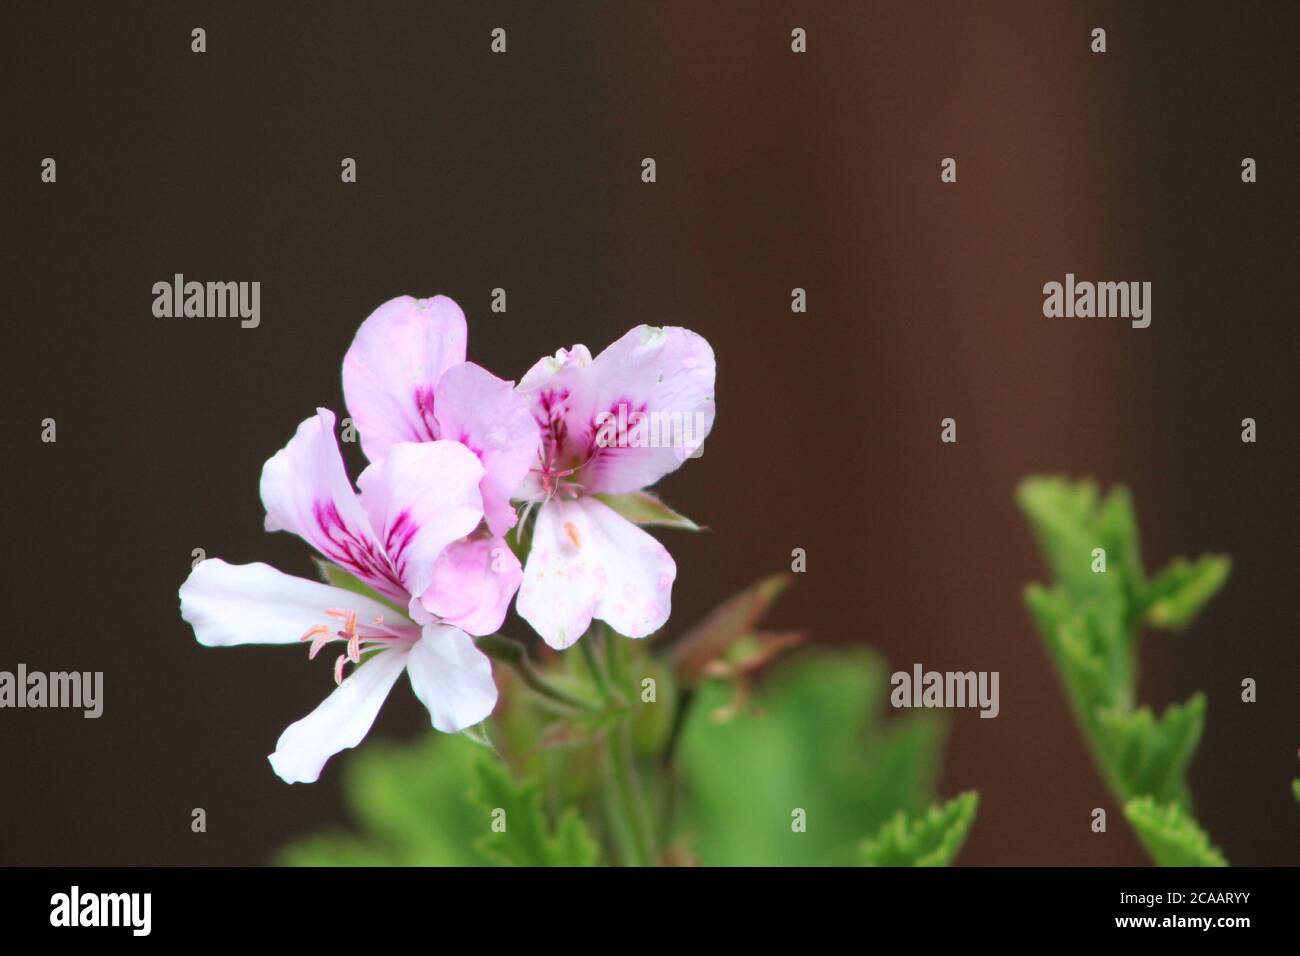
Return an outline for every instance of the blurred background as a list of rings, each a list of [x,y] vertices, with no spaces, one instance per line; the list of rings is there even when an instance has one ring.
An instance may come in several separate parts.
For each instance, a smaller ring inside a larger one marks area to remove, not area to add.
[[[1011,493],[1023,475],[1056,471],[1132,487],[1150,570],[1176,554],[1231,553],[1232,580],[1187,634],[1149,636],[1143,646],[1141,697],[1159,707],[1204,688],[1210,712],[1191,780],[1199,819],[1234,864],[1296,864],[1300,817],[1288,788],[1297,771],[1296,511],[1297,7],[1290,3],[669,3],[392,3],[366,12],[357,4],[22,5],[5,8],[3,72],[16,97],[1,158],[6,207],[6,621],[0,629],[0,669],[104,670],[105,713],[0,710],[0,864],[256,864],[291,837],[342,818],[337,761],[315,786],[285,786],[264,760],[284,726],[311,710],[331,687],[330,662],[288,649],[203,650],[179,617],[176,594],[194,551],[311,575],[310,550],[294,536],[263,533],[259,469],[318,403],[342,412],[340,361],[360,320],[391,296],[450,294],[468,313],[470,358],[511,379],[560,346],[603,347],[636,323],[683,324],[707,336],[718,355],[718,423],[704,455],[660,486],[668,501],[712,530],[666,541],[680,565],[672,627],[683,626],[804,547],[809,567],[770,621],[828,642],[873,644],[898,668],[1001,671],[1001,716],[955,712],[940,792],[980,788],[983,801],[961,863],[1091,865],[1145,862],[1091,764],[1019,592],[1045,573]],[[196,280],[261,281],[261,328],[243,331],[235,320],[154,319],[151,286],[180,272]],[[1070,272],[1082,279],[1152,281],[1153,323],[1042,317],[1042,285]],[[394,693],[373,732],[409,738],[428,722],[412,694]],[[1092,806],[1111,807],[1116,826],[1102,839],[1087,828]],[[957,419],[958,444],[940,443],[940,419]],[[57,185],[38,181],[43,157],[57,158]],[[958,183],[939,183],[942,158],[958,160]],[[39,443],[44,417],[58,420],[58,444]],[[489,32],[507,29],[508,54],[490,53]],[[357,159],[358,183],[339,182],[342,158]],[[1258,703],[1240,703],[1242,678],[1258,680]],[[492,288],[507,289],[508,313],[489,311]],[[808,313],[791,314],[792,288],[807,289]],[[1241,183],[1240,161],[1257,159],[1259,182]],[[190,833],[193,807],[206,808],[208,833]],[[1089,32],[1107,29],[1107,53],[1090,53]],[[1239,441],[1245,416],[1258,421],[1258,443]],[[207,30],[207,53],[190,53],[192,28]],[[790,52],[793,28],[807,30],[808,53]],[[656,159],[658,182],[641,183],[642,158]]]

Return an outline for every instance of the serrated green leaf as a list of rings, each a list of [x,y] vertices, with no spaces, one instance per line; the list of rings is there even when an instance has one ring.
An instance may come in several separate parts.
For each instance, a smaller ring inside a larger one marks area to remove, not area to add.
[[[862,845],[862,854],[867,866],[950,866],[960,850],[975,818],[978,805],[978,794],[974,791],[968,791],[942,805],[932,806],[922,815],[913,817],[901,811],[881,827],[879,832]]]
[[[1146,582],[1131,496],[1121,485],[1100,499],[1095,483],[1052,478],[1029,478],[1017,488],[1017,501],[1029,519],[1055,583],[1050,589],[1034,584],[1025,590],[1025,603],[1057,669],[1078,724],[1111,791],[1124,803],[1143,796],[1190,813],[1187,772],[1204,727],[1205,696],[1196,694],[1183,706],[1170,706],[1158,721],[1149,707],[1137,708],[1136,671],[1138,631],[1143,624],[1176,630],[1185,627],[1226,580],[1230,564],[1225,557],[1207,556],[1193,563],[1177,558],[1153,582]],[[1088,558],[1093,548],[1106,550],[1106,571],[1094,572]]]
[[[1145,596],[1144,619],[1149,626],[1180,632],[1188,626],[1208,600],[1219,591],[1228,578],[1231,570],[1231,560],[1225,556],[1205,555],[1193,562],[1176,557],[1153,581]]]
[[[600,848],[575,808],[570,806],[561,813],[553,833],[543,809],[540,788],[531,781],[516,781],[505,762],[483,755],[475,764],[475,782],[471,794],[483,814],[482,823],[484,834],[476,843],[481,851],[504,865],[529,866],[595,866],[600,860]],[[490,825],[499,818],[504,824],[504,829],[497,833]]]
[[[1128,802],[1125,806],[1125,813],[1151,857],[1161,866],[1228,866],[1227,861],[1219,850],[1211,845],[1209,838],[1192,817],[1176,804],[1161,804],[1147,795]]]
[[[661,501],[657,496],[645,491],[640,491],[618,495],[598,494],[594,496],[625,518],[640,526],[661,526],[690,531],[699,531],[703,529],[692,520],[678,513]]]
[[[1184,809],[1190,809],[1186,780],[1186,774],[1202,734],[1205,717],[1205,696],[1199,692],[1184,705],[1170,705],[1158,721],[1149,707],[1127,712],[1105,710],[1099,711],[1096,729],[1097,741],[1106,764],[1111,768],[1121,801],[1148,794],[1161,804],[1174,803]]]

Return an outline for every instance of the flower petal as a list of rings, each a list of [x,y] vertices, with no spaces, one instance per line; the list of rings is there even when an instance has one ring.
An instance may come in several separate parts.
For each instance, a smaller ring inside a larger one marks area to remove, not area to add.
[[[330,560],[365,581],[381,593],[405,604],[408,594],[386,556],[377,536],[347,477],[334,433],[335,415],[322,407],[315,417],[303,421],[288,444],[265,464],[261,478],[261,496],[267,512],[265,524],[267,531],[286,530],[298,534]]]
[[[421,596],[421,606],[441,621],[477,636],[492,634],[501,627],[512,599],[522,579],[522,569],[517,558],[503,539],[484,536],[476,536],[463,539],[451,545],[436,562],[432,582]]]
[[[486,470],[482,483],[485,516],[492,533],[500,535],[515,525],[517,515],[509,502],[538,458],[539,431],[527,398],[515,391],[513,383],[500,379],[474,363],[465,363],[447,370],[436,388],[436,417],[442,438],[458,439],[478,455]]]
[[[599,419],[615,425],[612,442],[599,443],[578,480],[587,493],[621,494],[646,488],[676,469],[701,448],[713,425],[715,414],[714,391],[716,368],[713,350],[704,338],[685,328],[638,326],[596,356],[585,374],[582,400],[574,403],[573,411],[584,419],[583,424],[595,425]]]
[[[434,389],[446,369],[465,361],[467,332],[464,314],[454,301],[442,295],[420,300],[405,295],[381,305],[361,325],[344,359],[342,376],[346,405],[359,433],[363,450],[371,461],[385,457],[393,443],[429,441],[440,437],[434,419]]]
[[[278,740],[275,752],[268,757],[276,774],[288,783],[316,781],[329,758],[342,750],[354,747],[362,740],[372,725],[383,702],[406,665],[410,652],[407,646],[381,651],[361,664],[309,715],[289,726]]]
[[[393,610],[378,602],[354,592],[282,573],[266,564],[232,565],[213,557],[198,563],[179,590],[182,618],[192,626],[198,643],[208,646],[230,646],[249,643],[272,644],[296,643],[313,627],[323,624],[339,624],[323,613],[327,609],[355,611],[360,621],[371,621],[377,617],[394,618]]]
[[[567,350],[561,349],[552,356],[543,357],[524,375],[516,390],[529,400],[531,412],[539,427],[541,451],[545,458],[544,464],[553,472],[583,463],[589,456],[592,432],[580,423],[576,431],[570,431],[571,403],[582,393],[585,371],[593,359],[585,345],[578,344]],[[530,474],[516,493],[516,497],[532,500],[546,492],[535,474]]]
[[[492,712],[497,700],[497,689],[493,680],[490,661],[475,645],[472,639],[457,628],[436,624],[427,624],[423,630],[423,635],[410,652],[407,669],[414,692],[430,712],[433,726],[442,732],[455,733],[481,722]]]
[[[519,613],[551,647],[562,649],[572,645],[586,630],[594,616],[628,637],[645,637],[666,623],[671,609],[671,590],[677,567],[665,548],[658,541],[594,498],[564,499],[556,498],[540,507],[516,607]]]
[[[421,443],[401,443],[391,446],[387,457],[368,466],[358,479],[362,505],[378,533],[384,555],[406,595],[421,595],[432,579],[434,563],[451,543],[475,530],[483,516],[479,485],[485,472],[482,464],[470,449],[455,441],[444,440]]]

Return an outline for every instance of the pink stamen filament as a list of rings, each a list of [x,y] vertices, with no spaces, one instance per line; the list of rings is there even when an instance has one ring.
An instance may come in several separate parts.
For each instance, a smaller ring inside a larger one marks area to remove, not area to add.
[[[413,643],[419,636],[386,624],[382,616],[376,618],[368,625],[363,625],[365,633],[358,629],[356,612],[336,609],[325,609],[325,615],[344,621],[343,628],[332,633],[328,625],[315,625],[302,636],[301,641],[311,641],[308,659],[314,659],[325,645],[336,640],[347,641],[346,653],[339,656],[334,665],[334,677],[336,684],[341,683],[345,666],[349,662],[355,665],[360,663],[365,652],[375,649]]]

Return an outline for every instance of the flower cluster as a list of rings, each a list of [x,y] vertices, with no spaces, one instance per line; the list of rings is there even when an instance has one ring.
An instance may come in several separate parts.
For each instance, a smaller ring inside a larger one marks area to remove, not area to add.
[[[286,728],[269,760],[286,782],[314,782],[331,755],[360,743],[403,670],[438,731],[458,732],[485,720],[498,700],[490,662],[473,640],[498,631],[517,593],[516,611],[551,647],[564,650],[580,638],[595,618],[628,637],[645,637],[667,622],[676,567],[667,549],[610,503],[641,491],[697,454],[713,423],[715,360],[707,340],[684,328],[637,326],[595,357],[581,344],[540,360],[515,385],[466,360],[467,332],[464,314],[452,300],[438,295],[429,299],[395,298],[363,321],[342,363],[343,397],[369,463],[353,485],[346,474],[331,412],[321,407],[263,467],[260,489],[268,531],[287,530],[306,540],[327,562],[327,584],[291,576],[263,564],[232,565],[216,558],[199,562],[180,589],[181,614],[204,646],[308,642],[313,659],[330,642],[341,646],[334,670],[337,687],[312,713]],[[667,441],[607,440],[608,422],[630,420],[661,420],[692,423]],[[504,537],[530,530],[523,565]]]

